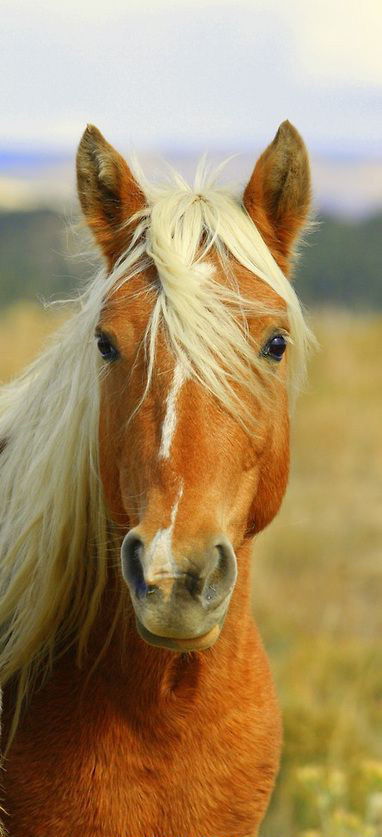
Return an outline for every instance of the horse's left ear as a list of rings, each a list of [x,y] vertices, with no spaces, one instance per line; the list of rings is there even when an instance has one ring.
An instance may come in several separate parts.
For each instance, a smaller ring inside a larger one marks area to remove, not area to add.
[[[258,228],[276,260],[284,272],[289,273],[293,251],[293,247],[297,239],[308,219],[311,201],[311,185],[309,159],[304,142],[292,124],[286,120],[280,126],[273,141],[262,154],[257,162],[250,180],[244,192],[243,201],[245,208]]]
[[[123,157],[107,142],[96,126],[88,125],[81,139],[77,154],[77,186],[79,199],[87,222],[107,260],[110,269],[127,246],[131,232],[125,223],[135,213],[145,207],[145,198]]]

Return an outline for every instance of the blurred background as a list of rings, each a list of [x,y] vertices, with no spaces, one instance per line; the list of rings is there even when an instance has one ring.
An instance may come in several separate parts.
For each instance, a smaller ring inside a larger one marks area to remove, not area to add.
[[[155,174],[165,157],[189,177],[202,152],[216,162],[235,154],[223,175],[243,188],[257,157],[286,117],[292,121],[304,137],[311,155],[317,224],[303,248],[295,280],[321,346],[311,359],[309,381],[300,399],[294,423],[292,473],[287,497],[277,520],[256,540],[253,571],[254,611],[268,649],[283,709],[285,730],[283,761],[276,791],[261,837],[375,837],[382,835],[382,413],[380,353],[382,342],[382,92],[381,9],[378,0],[251,1],[89,0],[1,0],[0,49],[0,380],[7,381],[40,349],[47,334],[65,317],[65,311],[45,308],[41,302],[69,296],[96,267],[79,230],[74,174],[75,149],[87,121],[96,124],[111,142],[127,155],[136,152],[146,173]]]

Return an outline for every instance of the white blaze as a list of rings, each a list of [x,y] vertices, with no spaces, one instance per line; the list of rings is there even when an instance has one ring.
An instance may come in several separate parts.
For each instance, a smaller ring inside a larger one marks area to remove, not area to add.
[[[145,565],[145,574],[146,580],[153,582],[157,581],[163,576],[176,575],[177,568],[172,555],[172,538],[179,504],[183,494],[183,480],[178,491],[177,498],[171,511],[170,520],[170,524],[167,528],[158,530],[153,539],[148,550]]]
[[[182,386],[187,377],[184,367],[178,360],[175,366],[172,384],[167,396],[166,405],[166,412],[162,427],[162,435],[159,453],[159,458],[165,459],[169,457],[171,446],[175,431],[177,422],[176,405],[177,399]]]

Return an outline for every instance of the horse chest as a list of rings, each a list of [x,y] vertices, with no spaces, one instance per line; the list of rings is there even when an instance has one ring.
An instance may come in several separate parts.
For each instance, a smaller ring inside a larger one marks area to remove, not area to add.
[[[238,837],[255,833],[273,782],[277,755],[266,712],[259,716],[258,708],[248,714],[248,707],[229,712],[220,697],[214,707],[206,707],[199,700],[188,705],[181,699],[156,711],[147,710],[145,722],[109,700],[102,690],[92,689],[86,701],[69,703],[64,688],[63,701],[51,700],[48,709],[44,695],[37,695],[13,745],[5,775],[5,806],[9,814],[6,823],[10,837],[108,837]]]

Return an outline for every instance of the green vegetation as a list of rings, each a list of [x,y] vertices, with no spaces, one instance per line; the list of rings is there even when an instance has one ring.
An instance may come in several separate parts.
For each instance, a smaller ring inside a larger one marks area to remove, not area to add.
[[[318,218],[318,225],[313,228],[301,252],[301,257],[296,275],[296,287],[299,294],[306,303],[320,305],[329,303],[354,309],[369,310],[382,309],[382,213],[360,221],[343,221],[328,217]]]
[[[80,248],[79,237],[70,221],[52,210],[41,210],[0,213],[0,248],[1,256],[0,279],[0,308],[20,299],[37,301],[42,298],[48,300],[67,297],[76,290],[83,279],[91,273],[92,267],[86,259],[78,256]]]
[[[306,816],[318,822],[318,828],[301,831],[301,837],[381,837],[382,831],[382,762],[370,761],[360,761],[354,778],[357,783],[357,793],[362,811],[362,815],[355,813],[350,806],[351,787],[348,774],[344,771],[335,768],[327,769],[315,766],[307,766],[299,769],[296,774],[296,791],[299,796],[299,803]]]
[[[0,246],[1,258],[0,281],[0,307],[21,298],[35,300],[41,297],[49,299],[70,295],[84,278],[92,274],[95,260],[89,262],[89,257],[80,256],[81,250],[92,252],[87,240],[84,249],[84,238],[69,220],[50,210],[40,210],[31,212],[0,213]],[[321,304],[334,303],[346,307],[368,310],[382,309],[381,254],[382,226],[382,214],[360,221],[342,221],[324,216],[312,232],[303,248],[296,275],[296,287],[304,302]]]

